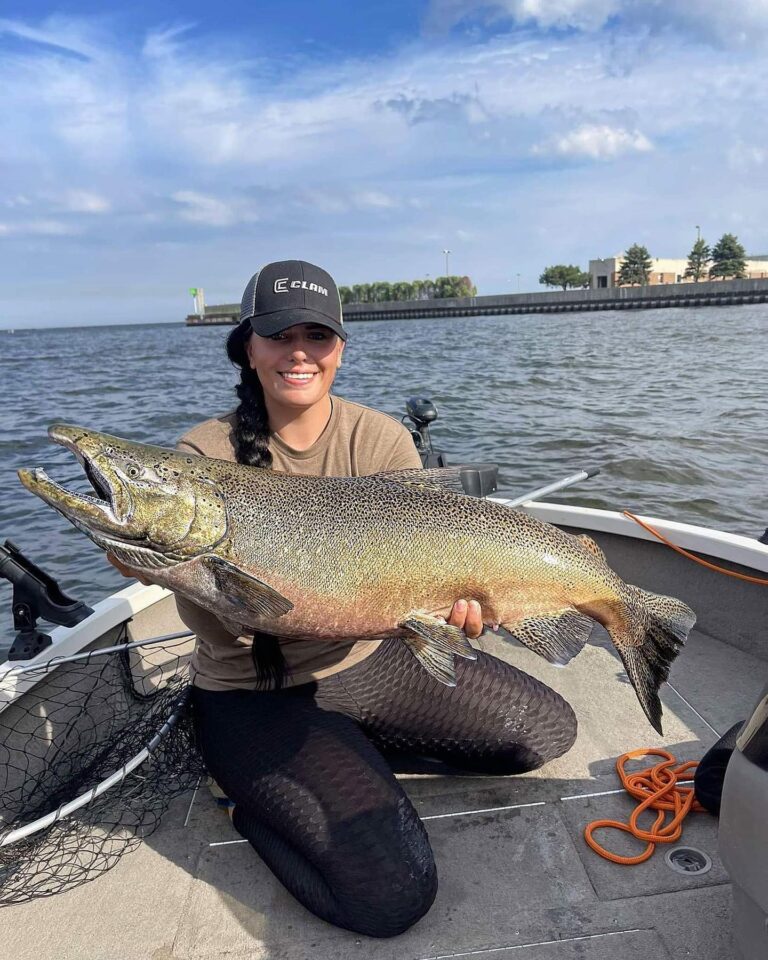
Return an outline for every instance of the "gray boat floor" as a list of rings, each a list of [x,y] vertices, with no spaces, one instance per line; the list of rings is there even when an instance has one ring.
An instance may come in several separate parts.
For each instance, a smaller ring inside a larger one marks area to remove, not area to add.
[[[742,719],[764,683],[766,663],[694,630],[663,692],[665,735],[658,738],[647,722],[603,631],[566,669],[556,669],[524,649],[487,634],[477,644],[549,683],[571,702],[579,718],[579,738],[570,753],[537,772],[519,777],[462,777],[440,774],[398,774],[428,828],[439,872],[440,890],[431,911],[414,928],[393,940],[373,940],[339,930],[307,913],[278,883],[247,843],[242,842],[205,787],[176,800],[153,836],[99,879],[64,894],[0,910],[1,956],[23,960],[164,960],[198,958],[345,960],[358,957],[405,960],[469,957],[523,960],[657,960],[693,957],[703,960],[732,959],[730,886],[717,852],[717,821],[707,814],[692,814],[685,823],[682,842],[705,851],[713,859],[710,872],[697,876],[680,875],[665,864],[663,847],[645,864],[621,867],[601,859],[586,846],[581,833],[586,822],[603,817],[626,819],[634,804],[619,789],[614,760],[625,751],[652,746],[669,748],[679,760],[696,759],[733,723]],[[613,832],[602,835],[616,852],[638,852],[637,842]]]

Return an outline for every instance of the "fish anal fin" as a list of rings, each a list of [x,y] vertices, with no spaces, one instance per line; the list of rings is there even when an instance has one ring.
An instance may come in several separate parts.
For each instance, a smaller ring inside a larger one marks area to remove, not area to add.
[[[218,588],[224,595],[238,600],[250,610],[262,617],[274,619],[280,617],[294,608],[292,602],[261,580],[228,561],[215,555],[203,557],[203,561],[213,574]]]
[[[455,686],[456,681],[455,677],[454,656],[475,660],[477,655],[463,631],[434,616],[419,612],[412,612],[398,624],[405,633],[404,640],[408,648],[430,674],[445,685]]]
[[[607,562],[604,552],[592,538],[583,534],[581,535],[577,535],[577,539],[594,555],[603,562],[607,564]]]
[[[514,624],[502,623],[503,627],[517,639],[530,649],[552,663],[564,666],[583,649],[591,634],[595,621],[573,608],[567,608],[560,613],[527,618]]]

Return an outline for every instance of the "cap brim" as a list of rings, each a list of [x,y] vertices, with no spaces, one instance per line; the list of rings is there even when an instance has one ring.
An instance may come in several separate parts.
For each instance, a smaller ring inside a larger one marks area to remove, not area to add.
[[[321,325],[330,329],[345,342],[348,336],[342,325],[335,320],[321,313],[305,308],[296,308],[279,311],[275,313],[257,316],[250,318],[251,327],[256,334],[263,337],[268,337],[298,324],[314,324]]]

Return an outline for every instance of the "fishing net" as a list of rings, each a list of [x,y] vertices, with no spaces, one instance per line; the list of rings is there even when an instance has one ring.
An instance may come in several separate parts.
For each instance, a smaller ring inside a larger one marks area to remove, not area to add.
[[[188,704],[190,691],[188,666],[191,644],[187,638],[130,645],[123,626],[109,653],[93,649],[86,656],[20,673],[0,674],[0,906],[55,894],[98,877],[155,830],[172,799],[193,786],[204,773],[194,742]]]

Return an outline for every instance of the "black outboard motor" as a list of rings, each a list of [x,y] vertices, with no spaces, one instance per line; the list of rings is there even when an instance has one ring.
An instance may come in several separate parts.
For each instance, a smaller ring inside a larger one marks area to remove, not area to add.
[[[55,580],[31,562],[10,540],[6,540],[4,545],[0,547],[0,576],[13,584],[13,611],[14,627],[18,632],[11,644],[0,641],[0,662],[30,659],[51,644],[51,637],[37,629],[37,619],[41,618],[62,626],[72,627],[93,613],[92,608],[65,595]]]
[[[426,398],[412,397],[406,401],[406,415],[401,419],[404,423],[406,418],[412,421],[414,428],[409,428],[416,447],[420,454],[425,468],[442,467],[447,465],[444,454],[434,451],[428,425],[437,419],[437,410],[433,402]]]
[[[449,466],[446,455],[442,452],[434,450],[428,426],[435,421],[438,415],[435,404],[427,398],[411,397],[406,402],[406,413],[401,421],[410,420],[415,426],[409,428],[416,447],[420,454],[424,468],[436,468]],[[456,465],[461,467],[461,481],[465,492],[469,495],[477,497],[486,497],[497,490],[498,478],[498,466],[490,463],[468,463]]]

